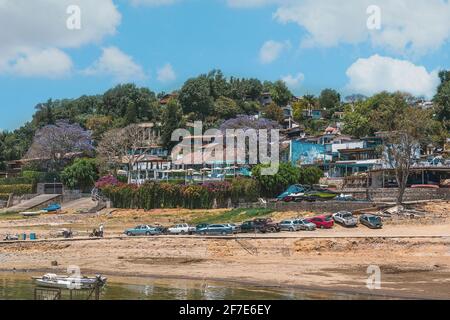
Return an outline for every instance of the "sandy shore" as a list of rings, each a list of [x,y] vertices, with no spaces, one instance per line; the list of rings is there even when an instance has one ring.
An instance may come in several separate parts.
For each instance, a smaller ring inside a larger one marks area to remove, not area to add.
[[[364,227],[345,229],[338,226],[332,230],[319,230],[313,233],[303,232],[255,237],[251,235],[242,238],[166,237],[136,238],[115,238],[99,240],[53,241],[45,242],[0,243],[0,271],[56,272],[61,273],[70,265],[78,265],[85,274],[102,273],[106,275],[229,281],[267,286],[308,288],[354,292],[410,298],[450,299],[450,238],[449,203],[434,205],[428,217],[420,220],[399,220],[387,222],[383,230],[370,230]],[[0,221],[0,234],[21,230],[38,230],[43,234],[49,235],[63,225],[88,229],[101,221],[107,222],[109,235],[119,235],[123,227],[142,223],[122,212],[118,212],[114,215],[95,215],[81,218],[76,216],[46,217],[24,220]],[[373,264],[381,269],[381,290],[369,290],[366,286],[367,268]],[[52,266],[52,261],[57,261],[58,266]],[[162,219],[154,216],[146,219]],[[44,219],[53,219],[51,223]]]

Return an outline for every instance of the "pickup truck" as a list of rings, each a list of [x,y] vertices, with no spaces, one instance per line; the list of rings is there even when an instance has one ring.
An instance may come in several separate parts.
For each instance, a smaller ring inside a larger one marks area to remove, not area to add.
[[[170,234],[172,234],[179,235],[179,234],[183,235],[187,234],[191,235],[195,233],[196,232],[196,228],[195,227],[191,227],[187,224],[178,224],[168,228],[167,232]]]
[[[334,214],[333,213],[333,218],[335,222],[340,224],[346,227],[353,227],[357,226],[358,222],[358,220],[353,216],[351,212],[343,211],[342,211]]]
[[[253,232],[270,233],[280,232],[281,228],[279,224],[275,223],[270,219],[256,219],[252,221],[248,221],[243,223],[240,228],[243,233]]]

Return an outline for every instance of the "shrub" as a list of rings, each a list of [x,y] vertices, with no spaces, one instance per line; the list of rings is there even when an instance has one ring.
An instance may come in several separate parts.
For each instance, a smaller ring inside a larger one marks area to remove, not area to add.
[[[0,193],[0,200],[3,201],[8,201],[9,197],[9,194],[4,193]]]
[[[181,191],[183,202],[183,207],[190,209],[205,209],[212,208],[213,204],[213,195],[209,193],[207,188],[203,186],[199,185],[190,185],[186,186],[183,186]]]
[[[261,187],[261,192],[264,196],[269,197],[274,197],[278,195],[284,191],[288,187],[293,184],[297,184],[300,180],[301,172],[300,168],[296,167],[289,163],[281,163],[279,167],[279,171],[274,175],[261,175],[261,169],[264,168],[264,165],[258,165],[254,167],[252,171],[252,175],[256,178],[259,183]]]
[[[30,184],[17,184],[15,185],[0,185],[0,193],[3,194],[8,194],[12,193],[15,195],[20,195],[31,194],[34,187]]]
[[[257,198],[257,181],[250,179],[241,179],[235,182],[213,182],[200,185],[193,184],[189,185],[176,184],[172,183],[147,182],[141,186],[132,185],[119,183],[109,177],[105,177],[101,179],[103,183],[97,183],[103,194],[112,201],[115,207],[120,208],[130,208],[151,210],[157,208],[173,208],[182,207],[192,209],[209,209],[213,207],[216,201],[217,205],[224,207],[233,193],[251,201]]]
[[[299,182],[302,184],[311,186],[319,183],[321,178],[325,176],[322,170],[317,167],[313,166],[309,167],[304,167],[300,168],[300,177]]]
[[[257,200],[260,194],[260,188],[259,184],[256,179],[246,178],[236,178],[231,180],[231,198],[234,203],[239,202],[239,200],[243,200],[245,202],[253,202]]]
[[[22,177],[27,181],[30,183],[36,184],[42,180],[45,175],[45,173],[37,171],[33,171],[27,170],[29,171],[23,171],[22,173]]]
[[[104,188],[108,186],[115,186],[119,184],[119,180],[115,177],[111,175],[109,175],[101,178],[95,183],[95,187],[99,188],[100,189]]]
[[[78,188],[83,191],[90,189],[98,178],[98,174],[97,165],[95,159],[81,158],[83,159],[76,159],[73,164],[65,168],[61,174],[61,178],[66,186],[72,189]]]

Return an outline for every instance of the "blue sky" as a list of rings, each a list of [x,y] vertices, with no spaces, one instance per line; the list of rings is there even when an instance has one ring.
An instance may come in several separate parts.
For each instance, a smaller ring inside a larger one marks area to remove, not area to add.
[[[438,69],[450,68],[450,4],[443,0],[349,0],[345,2],[330,0],[83,0],[36,0],[31,4],[25,0],[6,0],[0,16],[0,129],[14,129],[31,119],[36,104],[51,98],[75,98],[81,95],[101,93],[120,82],[133,82],[157,92],[179,88],[186,79],[216,68],[220,69],[227,75],[258,78],[264,80],[284,79],[296,94],[312,93],[317,94],[324,88],[335,88],[345,95],[352,93],[372,94],[381,90],[400,90],[431,97],[437,84]],[[73,16],[65,10],[72,4],[76,4],[80,10],[81,30],[68,30],[64,23]],[[380,29],[368,30],[366,23],[368,18],[379,17],[365,11],[373,3],[380,9]]]

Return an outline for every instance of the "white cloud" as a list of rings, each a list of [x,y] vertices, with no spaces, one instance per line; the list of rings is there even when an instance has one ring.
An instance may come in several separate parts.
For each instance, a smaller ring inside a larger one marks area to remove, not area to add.
[[[281,0],[232,0],[228,0],[227,2],[230,7],[239,8],[246,8],[259,7],[270,4],[276,3],[280,3],[283,1]]]
[[[260,50],[259,57],[261,63],[265,64],[269,64],[273,62],[279,58],[283,51],[288,49],[292,46],[291,45],[289,41],[282,42],[272,41],[274,40],[270,40],[265,42]]]
[[[373,46],[377,48],[383,48],[397,54],[422,55],[437,49],[450,39],[450,2],[446,0],[350,0],[342,1],[328,0],[228,0],[228,4],[233,7],[253,7],[270,4],[275,4],[279,6],[274,15],[274,19],[281,23],[295,23],[307,32],[306,38],[302,39],[302,46],[332,47],[343,43],[348,44],[356,44],[369,42]],[[367,8],[371,5],[378,5],[381,10],[381,30],[368,30],[367,25],[368,16]]]
[[[159,82],[166,83],[172,82],[176,80],[176,75],[174,70],[171,64],[168,63],[157,71],[157,79]]]
[[[416,65],[406,60],[399,60],[388,57],[374,55],[366,59],[359,59],[348,69],[346,73],[349,79],[347,88],[355,92],[370,95],[383,91],[387,91],[391,92],[398,91],[407,92],[419,96],[423,95],[428,97],[432,97],[439,82],[437,71],[428,72],[425,67]]]
[[[115,81],[119,82],[134,81],[142,80],[146,78],[145,72],[141,66],[135,63],[132,57],[124,53],[116,47],[103,48],[102,56],[90,67],[82,72],[86,75],[92,75],[109,76],[113,77]]]
[[[282,78],[282,79],[287,85],[290,89],[297,89],[303,82],[305,78],[304,74],[302,73],[297,73],[299,74],[295,75],[294,76],[290,74],[283,77]]]
[[[4,70],[6,73],[18,76],[29,77],[40,77],[59,78],[70,74],[73,67],[71,58],[65,53],[58,49],[52,48],[40,51],[30,51],[25,54],[22,54],[9,64]]]
[[[106,36],[115,34],[116,30],[121,20],[121,16],[112,0],[36,0],[32,1],[26,0],[0,0],[0,72],[4,72],[12,68],[19,68],[21,72],[16,75],[36,75],[49,76],[56,71],[48,64],[49,72],[44,72],[44,67],[36,73],[36,59],[44,60],[51,55],[57,57],[59,62],[68,67],[67,59],[63,59],[62,49],[69,48],[77,48],[87,44],[98,43]],[[68,30],[67,25],[67,19],[71,16],[67,12],[67,8],[72,5],[79,5],[81,12],[81,30]],[[34,68],[34,70],[23,70],[27,67]]]
[[[138,6],[139,5],[158,6],[171,5],[181,0],[130,0],[132,5]]]

